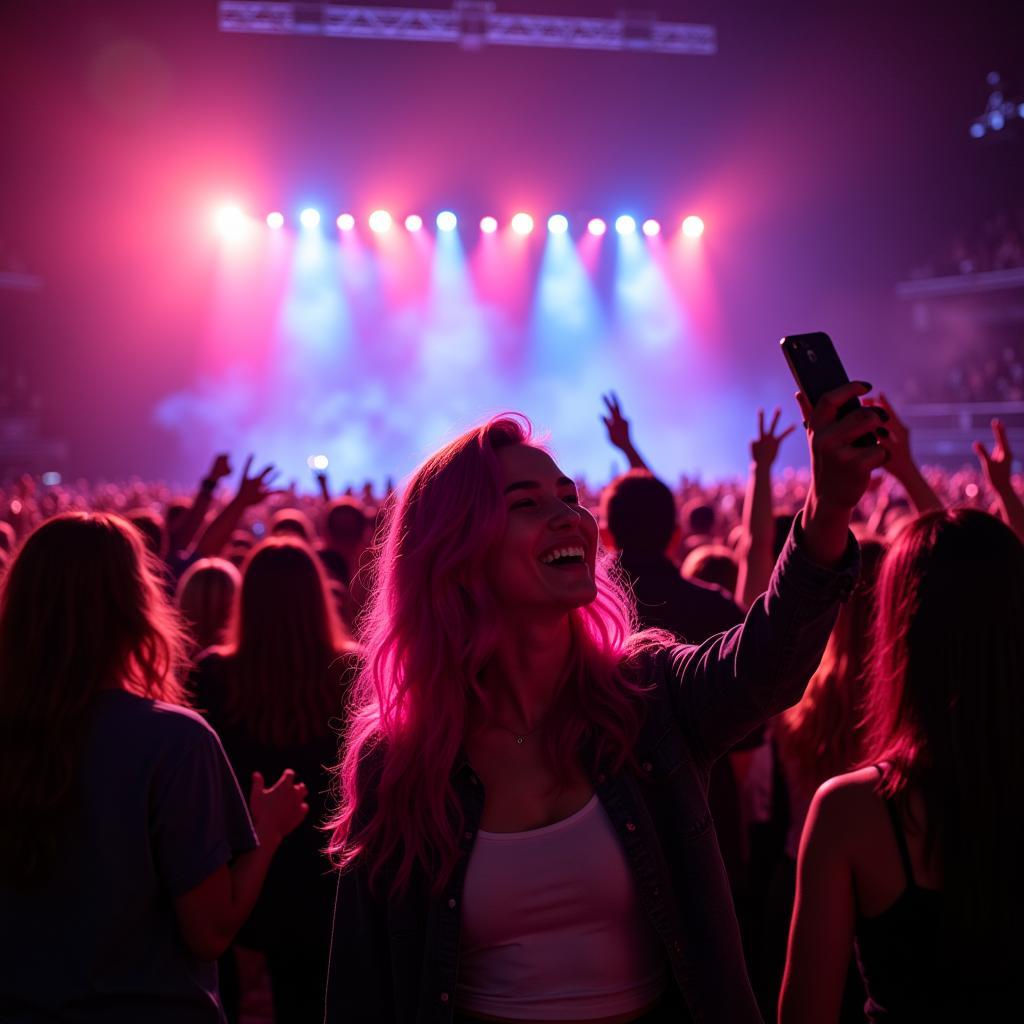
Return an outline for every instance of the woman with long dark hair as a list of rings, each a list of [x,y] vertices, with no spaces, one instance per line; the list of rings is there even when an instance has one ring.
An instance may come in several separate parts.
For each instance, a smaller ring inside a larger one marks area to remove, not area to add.
[[[222,642],[240,580],[239,572],[231,562],[221,558],[203,558],[193,563],[185,572],[179,581],[175,593],[176,603],[189,628],[190,652],[194,657],[209,648]]]
[[[886,451],[852,444],[879,422],[867,409],[836,420],[841,403],[868,390],[852,383],[806,409],[814,470],[810,495],[766,595],[752,606],[745,624],[697,646],[673,646],[667,634],[636,631],[634,609],[598,547],[596,521],[579,503],[576,488],[518,416],[502,416],[454,440],[420,466],[390,511],[370,606],[361,625],[366,656],[354,692],[330,847],[341,869],[327,1002],[328,1021],[564,1020],[612,1022],[678,1020],[686,1005],[697,1018],[746,1022],[760,1019],[747,978],[728,883],[706,802],[712,762],[765,719],[797,699],[821,656],[841,598],[853,585],[857,548],[848,531],[849,516]]]
[[[861,576],[855,589],[841,609],[818,668],[813,675],[801,700],[773,721],[772,730],[783,764],[789,790],[793,846],[787,846],[794,859],[807,808],[816,789],[827,779],[860,764],[863,760],[865,733],[863,718],[867,674],[875,612],[875,581],[885,545],[878,538],[861,539]]]
[[[333,887],[330,861],[320,852],[324,842],[316,826],[324,816],[330,766],[337,762],[337,729],[342,720],[345,691],[358,653],[338,618],[324,573],[314,552],[299,538],[284,535],[267,539],[250,553],[245,563],[225,645],[211,651],[199,663],[194,679],[197,702],[221,736],[230,761],[240,776],[257,771],[269,776],[291,765],[308,784],[313,815],[283,843],[254,912],[238,943],[266,953],[277,1019],[292,1024],[321,1020]]]
[[[184,660],[183,628],[163,592],[158,567],[135,528],[115,514],[68,513],[46,522],[28,537],[11,564],[0,593],[0,930],[5,938],[0,964],[0,1018],[5,1021],[222,1022],[215,962],[251,910],[276,847],[306,811],[302,790],[289,775],[268,792],[254,779],[252,809],[256,832],[217,737],[199,716],[188,710],[178,676]]]
[[[784,1022],[834,1022],[851,949],[855,946],[867,993],[866,1014],[871,1021],[995,1020],[1016,1000],[1022,952],[1021,940],[1024,778],[1024,546],[1009,528],[983,512],[962,509],[927,513],[902,530],[883,561],[878,584],[878,614],[867,703],[864,767],[826,782],[814,797],[799,855],[797,895],[779,1017]]]
[[[778,836],[783,848],[774,845],[762,871],[764,895],[758,902],[762,914],[754,974],[759,999],[766,1018],[774,1021],[786,955],[787,942],[795,892],[797,854],[806,816],[815,791],[827,779],[863,763],[865,733],[863,718],[867,671],[875,606],[875,581],[884,546],[878,538],[861,538],[861,576],[851,596],[842,607],[820,663],[799,702],[775,718],[770,725],[773,789],[772,800],[785,810],[780,815],[786,831]],[[863,999],[855,974],[844,996],[844,1019],[858,1019]]]

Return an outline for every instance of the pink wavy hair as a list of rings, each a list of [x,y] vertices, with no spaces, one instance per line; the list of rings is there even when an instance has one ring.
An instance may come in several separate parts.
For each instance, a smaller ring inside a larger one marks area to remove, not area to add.
[[[478,679],[496,650],[501,615],[486,582],[484,568],[488,555],[503,536],[506,512],[496,451],[512,445],[536,445],[528,419],[509,412],[461,435],[428,459],[412,476],[401,496],[395,498],[378,544],[372,600],[360,624],[365,660],[352,690],[342,759],[337,771],[338,809],[326,827],[331,835],[327,850],[339,869],[364,856],[373,884],[386,863],[394,865],[391,893],[405,890],[417,865],[424,870],[435,892],[442,889],[459,857],[457,838],[464,824],[450,775],[463,741],[471,695],[486,704]],[[634,606],[608,555],[601,553],[596,566],[597,597],[590,605],[571,611],[572,653],[550,723],[545,751],[558,775],[564,776],[588,739],[596,755],[618,769],[628,762],[641,722],[642,681],[632,679],[628,667],[641,653],[670,639],[660,631],[638,631]],[[367,794],[361,766],[378,745],[384,761],[375,794]]]

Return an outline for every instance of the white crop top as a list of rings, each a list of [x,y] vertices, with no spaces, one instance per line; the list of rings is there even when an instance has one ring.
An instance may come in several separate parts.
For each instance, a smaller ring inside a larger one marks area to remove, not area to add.
[[[624,853],[596,794],[579,812],[549,826],[516,834],[479,831],[468,865],[464,890],[456,1006],[459,1010],[518,1020],[583,1020],[631,1012],[653,1004],[667,987],[667,964],[660,942],[642,910]]]

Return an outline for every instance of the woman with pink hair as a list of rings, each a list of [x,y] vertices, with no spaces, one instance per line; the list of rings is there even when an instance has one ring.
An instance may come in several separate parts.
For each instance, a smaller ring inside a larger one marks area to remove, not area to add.
[[[678,1019],[687,1006],[695,1017],[740,1022],[761,1020],[745,972],[738,926],[705,795],[711,763],[761,722],[797,700],[820,659],[842,597],[852,589],[858,560],[848,518],[887,449],[852,444],[879,422],[867,408],[836,419],[842,402],[868,392],[856,382],[825,396],[814,410],[805,405],[813,467],[813,485],[766,594],[754,603],[744,624],[697,647],[673,644],[666,633],[636,631],[634,610],[599,549],[596,522],[579,504],[576,489],[518,415],[504,415],[460,436],[421,465],[392,506],[376,567],[376,587],[362,625],[365,659],[354,689],[330,845],[340,873],[327,992],[327,1021],[599,1021],[603,1024]]]

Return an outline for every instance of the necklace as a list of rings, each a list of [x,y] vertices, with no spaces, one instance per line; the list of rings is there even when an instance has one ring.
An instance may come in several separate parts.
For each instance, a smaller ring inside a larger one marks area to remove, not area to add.
[[[523,745],[526,739],[535,734],[544,724],[544,719],[531,730],[523,734],[498,723],[493,723],[496,727],[513,735],[517,745]]]

